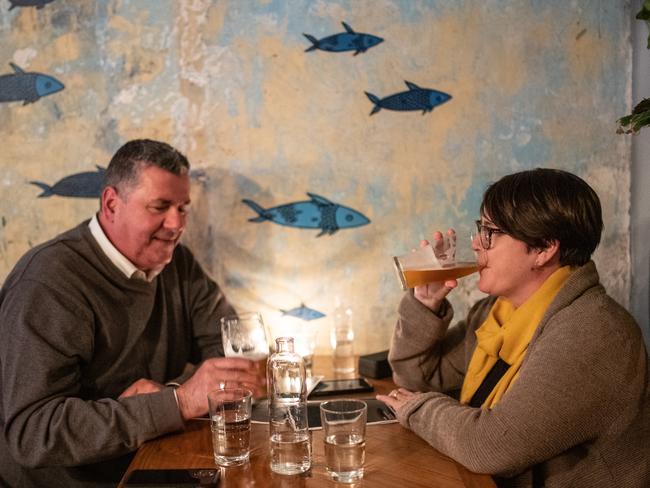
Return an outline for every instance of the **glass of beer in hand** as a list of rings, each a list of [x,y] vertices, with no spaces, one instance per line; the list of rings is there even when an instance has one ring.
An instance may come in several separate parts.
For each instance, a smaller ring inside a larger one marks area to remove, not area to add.
[[[463,239],[458,247],[458,236],[451,228],[446,234],[442,234],[442,239],[432,241],[427,245],[404,255],[393,257],[394,265],[403,290],[405,291],[411,288],[434,282],[442,282],[466,276],[478,270],[475,256],[468,256],[471,246],[471,238]]]
[[[266,382],[266,365],[269,353],[269,347],[268,336],[266,328],[260,313],[254,312],[248,312],[235,315],[227,316],[220,319],[224,353],[226,357],[240,357],[248,359],[256,363],[258,374],[265,384]]]

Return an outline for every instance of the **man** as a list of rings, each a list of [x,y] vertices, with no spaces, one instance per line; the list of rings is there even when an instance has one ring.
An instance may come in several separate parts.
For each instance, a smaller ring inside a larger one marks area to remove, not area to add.
[[[227,381],[243,384],[260,393],[262,381],[250,360],[223,357],[218,318],[234,312],[217,285],[207,277],[188,249],[178,242],[185,228],[190,198],[189,163],[185,157],[166,143],[134,139],[118,150],[108,166],[99,213],[90,220],[35,248],[22,257],[8,277],[0,293],[0,486],[116,486],[135,449],[145,441],[183,428],[184,420],[207,413],[207,393]]]

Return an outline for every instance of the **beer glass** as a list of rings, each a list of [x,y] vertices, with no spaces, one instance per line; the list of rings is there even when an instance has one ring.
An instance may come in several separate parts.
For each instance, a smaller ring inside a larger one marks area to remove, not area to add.
[[[208,401],[213,448],[215,463],[220,466],[230,466],[245,463],[249,458],[250,449],[251,399],[252,395],[251,391],[239,388],[233,389],[220,389],[208,393]]]
[[[394,265],[403,290],[405,291],[411,288],[434,282],[442,282],[466,276],[478,270],[475,256],[468,256],[471,246],[471,237],[461,239],[459,248],[456,232],[450,231],[444,234],[441,241],[432,241],[426,246],[407,254],[393,257]]]
[[[252,360],[256,363],[258,375],[266,382],[266,364],[269,353],[269,348],[268,335],[261,314],[256,312],[248,312],[237,315],[228,316],[220,318],[222,338],[225,357],[240,357]]]
[[[357,400],[344,399],[324,402],[320,404],[320,412],[323,431],[326,469],[332,480],[342,483],[352,483],[363,478],[365,457],[365,439],[367,416],[367,406],[365,402]]]

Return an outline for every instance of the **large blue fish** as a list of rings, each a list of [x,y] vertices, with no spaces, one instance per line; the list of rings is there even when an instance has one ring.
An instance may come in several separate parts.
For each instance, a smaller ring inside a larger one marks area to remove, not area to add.
[[[303,35],[313,44],[304,51],[309,52],[318,49],[325,51],[334,52],[355,51],[354,55],[364,52],[368,49],[384,41],[382,38],[368,34],[355,32],[347,23],[341,22],[346,32],[340,33],[323,38],[319,40],[311,35],[303,33]]]
[[[326,315],[318,311],[305,306],[303,302],[300,307],[294,308],[290,310],[281,310],[283,315],[296,317],[305,321],[309,321],[321,318]]]
[[[93,172],[84,172],[75,174],[65,177],[51,186],[39,181],[28,182],[42,189],[44,191],[37,197],[41,198],[48,197],[55,195],[66,197],[89,198],[100,198],[103,186],[106,169],[96,165],[97,171]]]
[[[248,199],[241,200],[258,213],[258,217],[249,219],[250,222],[258,222],[271,221],[281,225],[299,228],[309,228],[313,229],[320,228],[321,232],[316,237],[320,237],[324,234],[332,235],[340,229],[358,227],[370,223],[369,219],[359,212],[350,208],[334,203],[323,197],[311,193],[307,193],[311,200],[290,203],[267,209]]]
[[[375,105],[370,113],[372,115],[378,112],[382,108],[399,111],[411,111],[422,110],[422,113],[431,112],[433,108],[450,100],[452,96],[446,93],[431,89],[422,88],[411,82],[404,80],[409,90],[391,95],[382,99],[368,92],[364,92],[367,96]]]
[[[22,7],[35,7],[38,9],[42,9],[46,4],[55,1],[53,0],[8,0],[11,4],[9,10],[11,10],[17,6]]]
[[[14,69],[14,73],[4,75],[0,75],[0,102],[24,101],[23,105],[35,102],[42,97],[58,92],[64,89],[64,85],[53,77],[44,74],[33,72],[26,72],[16,65],[10,62],[11,67]]]

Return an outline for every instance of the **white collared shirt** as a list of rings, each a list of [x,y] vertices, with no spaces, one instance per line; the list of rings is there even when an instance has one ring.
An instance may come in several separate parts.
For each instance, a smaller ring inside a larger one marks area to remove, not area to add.
[[[125,257],[110,241],[104,232],[95,214],[88,224],[90,229],[91,233],[97,242],[99,246],[112,263],[129,279],[137,279],[150,282],[161,272],[164,266],[146,273],[138,268]]]

